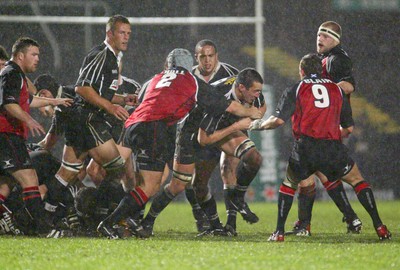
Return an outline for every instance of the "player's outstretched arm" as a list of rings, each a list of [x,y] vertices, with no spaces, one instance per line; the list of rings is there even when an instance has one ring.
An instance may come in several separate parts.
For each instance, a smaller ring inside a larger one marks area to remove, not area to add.
[[[75,88],[75,92],[81,96],[88,102],[100,108],[105,110],[108,113],[114,116],[118,119],[121,120],[125,120],[129,117],[129,113],[123,108],[119,105],[114,104],[109,101],[106,99],[101,97],[92,87],[88,86],[78,86]]]
[[[30,131],[33,136],[40,135],[44,135],[45,133],[44,128],[26,112],[17,104],[14,103],[3,105],[8,114],[13,117],[25,123],[27,127]]]
[[[48,105],[55,106],[62,105],[68,107],[72,105],[73,101],[73,99],[69,98],[50,98],[34,96],[31,103],[30,102],[30,107],[34,108],[38,108],[48,106]]]
[[[199,144],[203,146],[212,144],[217,142],[223,139],[229,135],[235,132],[243,130],[247,130],[252,122],[251,118],[246,117],[241,119],[229,126],[223,129],[217,130],[213,133],[211,134],[207,134],[207,132],[199,127],[198,136],[198,140]]]
[[[268,119],[264,121],[260,119],[253,121],[250,126],[249,130],[265,130],[274,129],[284,124],[285,122],[285,121],[275,116],[271,115]]]

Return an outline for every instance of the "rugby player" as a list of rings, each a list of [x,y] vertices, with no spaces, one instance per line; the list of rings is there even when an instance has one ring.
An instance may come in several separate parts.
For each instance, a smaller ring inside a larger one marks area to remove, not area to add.
[[[203,107],[212,114],[219,114],[226,110],[241,116],[250,116],[258,119],[261,115],[257,108],[246,108],[234,101],[229,101],[219,96],[204,82],[198,81],[190,72],[194,62],[191,53],[187,50],[178,48],[171,51],[167,58],[167,69],[156,75],[150,82],[143,101],[125,123],[126,130],[123,145],[131,148],[135,156],[139,171],[143,179],[143,183],[136,187],[128,194],[124,198],[114,212],[99,224],[98,231],[108,238],[114,239],[119,237],[112,227],[116,223],[127,217],[132,230],[139,236],[148,237],[140,224],[136,224],[134,219],[128,217],[134,216],[140,211],[151,196],[158,192],[166,162],[172,158],[176,133],[175,123],[182,118],[197,104]],[[182,172],[175,172],[181,175]]]
[[[330,79],[322,78],[322,64],[320,58],[315,54],[308,54],[301,59],[299,67],[300,81],[293,86],[285,90],[280,99],[274,114],[264,121],[253,122],[252,129],[260,130],[277,128],[282,125],[290,118],[292,119],[292,129],[295,140],[293,149],[288,162],[286,177],[280,187],[278,201],[278,216],[276,229],[268,239],[270,241],[284,241],[284,230],[286,220],[292,204],[294,195],[299,182],[303,181],[316,172],[325,177],[329,182],[333,182],[340,178],[353,187],[360,202],[372,218],[374,227],[380,240],[390,239],[392,235],[380,219],[372,190],[368,182],[363,179],[357,165],[348,154],[346,146],[341,141],[342,137],[352,132],[354,123],[349,102],[343,90]]]

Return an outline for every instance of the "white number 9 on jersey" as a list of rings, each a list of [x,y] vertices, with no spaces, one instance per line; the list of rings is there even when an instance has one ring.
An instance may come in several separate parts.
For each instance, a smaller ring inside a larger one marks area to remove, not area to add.
[[[177,76],[177,74],[173,73],[167,73],[165,74],[164,74],[158,83],[157,83],[155,88],[169,87],[173,79],[174,80]]]
[[[314,101],[314,105],[318,108],[327,108],[330,104],[330,102],[328,92],[326,87],[322,85],[318,84],[316,84],[312,86],[312,93],[316,100]]]

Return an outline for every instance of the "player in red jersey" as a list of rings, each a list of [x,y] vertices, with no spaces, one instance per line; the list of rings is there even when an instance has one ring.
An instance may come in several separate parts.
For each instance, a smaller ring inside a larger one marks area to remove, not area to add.
[[[145,98],[125,123],[126,130],[123,144],[133,150],[140,174],[143,179],[143,183],[136,187],[126,195],[114,212],[98,225],[98,231],[109,238],[119,238],[118,234],[113,230],[112,225],[126,218],[130,227],[136,235],[146,237],[142,226],[136,223],[133,218],[143,207],[150,197],[159,191],[162,177],[166,162],[172,159],[174,151],[176,128],[175,123],[182,118],[197,104],[210,113],[217,114],[227,111],[243,116],[250,116],[258,119],[262,114],[255,108],[246,108],[236,101],[228,101],[217,93],[206,83],[198,80],[190,73],[193,63],[192,54],[186,49],[175,49],[167,56],[167,69],[155,76],[148,85]]]
[[[50,228],[43,219],[43,210],[41,197],[38,185],[38,178],[36,172],[33,168],[32,163],[25,145],[25,141],[29,131],[34,135],[44,134],[44,130],[42,126],[35,121],[29,114],[30,107],[41,107],[49,105],[69,105],[72,99],[50,99],[39,97],[32,97],[28,90],[28,80],[25,74],[35,72],[39,62],[39,44],[34,40],[30,38],[20,38],[14,44],[12,50],[12,58],[1,71],[0,76],[0,88],[2,100],[0,110],[0,175],[10,175],[19,182],[23,190],[22,197],[27,208],[34,220],[37,233],[47,233]],[[0,212],[3,212],[2,205],[9,193],[9,189],[2,185],[0,188]]]
[[[363,178],[356,164],[348,154],[347,148],[341,141],[342,136],[352,132],[354,123],[349,102],[342,89],[329,79],[321,78],[322,70],[322,62],[316,54],[308,54],[301,59],[299,68],[301,81],[285,91],[278,103],[275,113],[265,121],[257,121],[252,124],[252,129],[273,129],[282,125],[291,117],[293,134],[295,139],[293,149],[288,162],[286,177],[279,189],[277,226],[275,232],[269,237],[268,241],[284,241],[284,227],[299,182],[306,179],[311,175],[318,172],[331,182],[341,178],[353,187],[360,202],[372,218],[373,224],[380,240],[390,239],[391,235],[387,228],[382,222],[378,213],[373,193],[370,186]]]
[[[355,89],[355,81],[352,72],[352,62],[348,55],[343,49],[341,45],[341,41],[342,31],[341,26],[337,23],[332,21],[328,21],[321,24],[318,30],[316,46],[318,53],[322,60],[323,69],[322,74],[322,78],[328,78],[339,85],[348,97]],[[287,233],[293,233],[297,235],[306,236],[311,234],[310,229],[312,209],[316,194],[314,176],[310,176],[307,180],[303,181],[299,184],[298,194],[298,220],[295,224],[293,231]],[[362,223],[352,208],[345,191],[342,183],[339,179],[333,183],[328,181],[323,175],[316,173],[316,176],[320,179],[329,195],[343,214],[343,222],[346,222],[348,233],[359,233],[362,227]]]

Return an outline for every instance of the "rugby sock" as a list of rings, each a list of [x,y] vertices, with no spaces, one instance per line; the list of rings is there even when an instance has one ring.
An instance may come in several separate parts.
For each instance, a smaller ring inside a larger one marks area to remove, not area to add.
[[[57,173],[49,182],[47,186],[48,189],[47,196],[48,201],[53,205],[57,205],[59,203],[63,204],[65,206],[73,206],[74,204],[74,200],[70,193],[68,189],[68,182],[63,179]]]
[[[139,212],[141,211],[148,199],[147,195],[144,192],[140,187],[136,187],[128,194],[126,194],[119,204],[117,208],[104,220],[104,223],[112,225],[130,216],[133,217]]]
[[[211,228],[212,229],[220,228],[222,227],[217,211],[216,201],[215,200],[211,194],[208,194],[205,201],[199,203],[201,207],[205,213],[210,222]]]
[[[251,166],[247,163],[243,162],[243,160],[240,160],[239,164],[238,164],[236,172],[237,182],[237,186],[242,187],[244,187],[240,190],[243,191],[243,188],[247,188],[257,174],[260,166],[259,164],[252,166]],[[245,194],[245,189],[244,192]]]
[[[343,184],[340,180],[337,180],[337,181],[324,183],[324,186],[328,194],[335,203],[339,210],[343,213],[347,220],[351,221],[352,220],[357,217],[348,200],[346,193],[344,189]]]
[[[374,227],[376,228],[382,225],[382,222],[379,216],[376,204],[372,190],[368,182],[364,181],[362,181],[354,186],[354,189],[360,202],[371,217],[373,222]]]
[[[161,193],[155,197],[154,197],[150,208],[144,220],[144,222],[150,223],[154,223],[154,222],[157,217],[167,206],[176,196],[177,195],[173,195],[168,189],[169,185],[170,184],[166,185]]]
[[[281,185],[279,190],[278,201],[278,212],[277,225],[276,229],[277,231],[284,232],[286,220],[292,205],[294,196],[296,191],[296,190],[282,184]]]
[[[299,187],[298,190],[298,215],[299,221],[303,224],[310,224],[311,222],[313,205],[315,200],[316,194],[316,190],[315,183],[313,183],[313,184],[307,187]]]
[[[196,198],[196,195],[194,190],[192,186],[193,185],[188,184],[185,188],[185,194],[187,199],[191,205],[193,209],[199,209],[201,208]]]
[[[227,221],[226,223],[233,227],[235,230],[236,228],[236,221],[237,213],[236,209],[232,206],[231,201],[234,196],[235,192],[235,185],[224,185],[224,198],[226,209],[227,217]]]
[[[50,225],[46,223],[44,219],[45,215],[45,211],[43,206],[41,197],[38,186],[33,186],[29,187],[23,188],[22,194],[22,198],[29,213],[32,217],[35,223],[37,232],[40,233],[48,233],[50,229]]]

